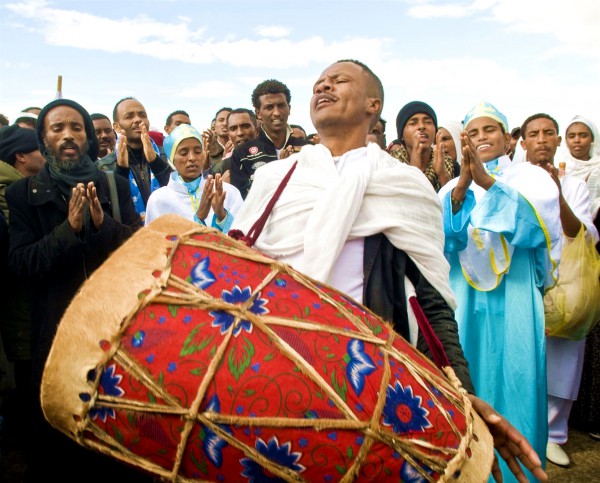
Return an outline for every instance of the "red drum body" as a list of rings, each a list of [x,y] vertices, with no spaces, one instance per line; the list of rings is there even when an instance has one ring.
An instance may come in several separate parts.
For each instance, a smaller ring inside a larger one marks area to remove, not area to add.
[[[41,398],[45,414],[50,423],[85,447],[100,451],[171,481],[488,481],[494,452],[489,431],[472,410],[464,391],[374,314],[334,289],[324,286],[220,233],[174,216],[165,216],[138,232],[97,270],[74,299],[61,322],[44,373]]]

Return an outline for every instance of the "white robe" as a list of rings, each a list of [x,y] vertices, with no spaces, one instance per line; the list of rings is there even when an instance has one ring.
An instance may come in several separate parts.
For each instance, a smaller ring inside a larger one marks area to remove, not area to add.
[[[547,337],[546,353],[547,357],[547,391],[549,395],[572,401],[577,399],[581,377],[585,345],[585,340],[576,341],[555,337]],[[568,174],[561,181],[562,193],[573,212],[585,226],[587,230],[586,236],[598,240],[598,233],[592,221],[590,209],[590,201],[587,187],[585,182]],[[563,237],[563,243],[568,243],[568,237]]]
[[[146,225],[160,216],[167,214],[176,214],[193,221],[195,213],[186,187],[177,180],[178,172],[172,172],[170,178],[169,183],[153,192],[148,201],[145,222]],[[229,183],[223,183],[223,189],[226,193],[224,207],[230,215],[234,217],[244,201],[238,189]],[[211,208],[205,220],[207,226],[211,226],[214,218],[214,212]],[[202,190],[206,180],[202,179],[199,190]]]

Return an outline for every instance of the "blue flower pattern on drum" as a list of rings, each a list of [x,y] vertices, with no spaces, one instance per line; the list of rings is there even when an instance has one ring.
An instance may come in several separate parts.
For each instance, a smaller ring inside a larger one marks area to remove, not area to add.
[[[249,300],[252,295],[252,291],[250,287],[246,287],[241,290],[239,286],[235,285],[231,291],[223,290],[222,297],[225,302],[232,304],[241,304]],[[211,311],[210,314],[214,319],[211,325],[213,327],[220,327],[220,331],[221,335],[225,334],[233,324],[235,320],[234,316],[226,312],[220,311]],[[265,306],[268,302],[268,299],[261,298],[261,293],[259,292],[253,302],[249,309],[253,314],[262,315],[270,312]],[[241,320],[236,326],[233,331],[233,335],[236,337],[241,333],[242,329],[249,333],[252,333],[252,325],[250,321],[246,320]]]
[[[365,382],[365,377],[373,373],[376,369],[376,367],[369,355],[365,353],[365,346],[363,340],[352,339],[348,342],[347,349],[347,358],[346,375],[348,380],[356,395],[360,396],[363,391]]]
[[[201,289],[206,289],[216,281],[215,275],[209,270],[210,262],[209,257],[205,257],[200,260],[191,270],[191,281],[193,285]]]
[[[259,437],[256,442],[256,448],[261,455],[278,464],[297,472],[303,472],[306,468],[298,463],[303,454],[299,452],[291,452],[291,441],[280,445],[278,439],[275,435],[266,443]],[[240,461],[244,468],[242,476],[247,477],[251,483],[274,482],[283,481],[279,478],[265,474],[263,468],[256,462],[249,458],[242,458]]]
[[[217,468],[221,468],[223,460],[222,455],[222,450],[228,443],[222,439],[212,430],[208,427],[204,427],[205,435],[202,445],[204,453],[210,462]],[[205,410],[220,413],[220,402],[216,394],[214,395],[209,402]],[[219,427],[229,434],[231,434],[229,428],[223,425],[219,425]]]
[[[400,475],[402,482],[411,483],[427,483],[429,480],[424,477],[410,464],[406,461],[404,461],[401,468]],[[428,468],[424,468],[425,472],[431,475],[432,471]]]
[[[131,343],[133,348],[138,348],[142,347],[144,340],[145,336],[145,332],[140,330],[136,331],[132,338],[132,339]]]
[[[116,371],[116,365],[112,364],[104,369],[99,382],[99,394],[117,397],[124,396],[125,392],[119,385],[123,376],[115,373]],[[101,407],[98,407],[90,409],[90,416],[94,421],[99,417],[104,423],[109,416],[114,420],[116,417],[115,412],[113,408]]]
[[[421,406],[422,398],[419,396],[413,396],[413,392],[410,386],[404,388],[397,380],[394,386],[388,385],[386,393],[386,402],[383,411],[383,424],[387,426],[392,426],[393,430],[398,433],[404,433],[412,431],[421,431],[432,426],[426,417],[429,413],[426,409]]]

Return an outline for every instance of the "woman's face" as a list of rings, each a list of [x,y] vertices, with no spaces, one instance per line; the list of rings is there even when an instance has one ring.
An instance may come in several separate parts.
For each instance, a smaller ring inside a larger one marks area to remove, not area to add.
[[[204,155],[201,143],[197,138],[187,138],[180,142],[173,158],[173,163],[178,173],[184,181],[188,182],[197,179],[201,174],[204,161]]]
[[[456,161],[457,157],[456,147],[452,136],[449,131],[442,127],[440,127],[439,130],[441,137],[441,145],[444,153],[452,159],[452,161]]]
[[[566,134],[566,141],[568,149],[573,157],[579,160],[590,160],[590,155],[589,155],[591,143],[593,142],[592,134],[588,126],[583,123],[575,122],[568,127]]]

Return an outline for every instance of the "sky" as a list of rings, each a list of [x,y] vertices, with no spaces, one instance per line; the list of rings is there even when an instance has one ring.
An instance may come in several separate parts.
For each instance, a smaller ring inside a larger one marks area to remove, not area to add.
[[[434,107],[439,121],[460,120],[477,101],[489,101],[507,115],[511,130],[531,114],[544,111],[556,118],[562,129],[575,114],[584,115],[600,125],[600,1],[592,0],[296,0],[263,1],[259,0],[76,0],[0,0],[0,112],[12,119],[27,106],[42,106],[55,98],[57,77],[63,76],[63,97],[78,101],[89,111],[111,115],[115,102],[124,97],[133,95],[146,107],[152,128],[162,130],[168,113],[181,108],[189,113],[194,127],[206,129],[219,107],[251,107],[251,92],[257,84],[269,78],[283,81],[292,91],[290,123],[301,124],[309,134],[314,131],[308,112],[313,83],[327,66],[339,59],[354,58],[366,63],[382,80],[385,91],[383,117],[388,121],[387,142],[396,138],[395,117],[405,103],[419,99]]]

